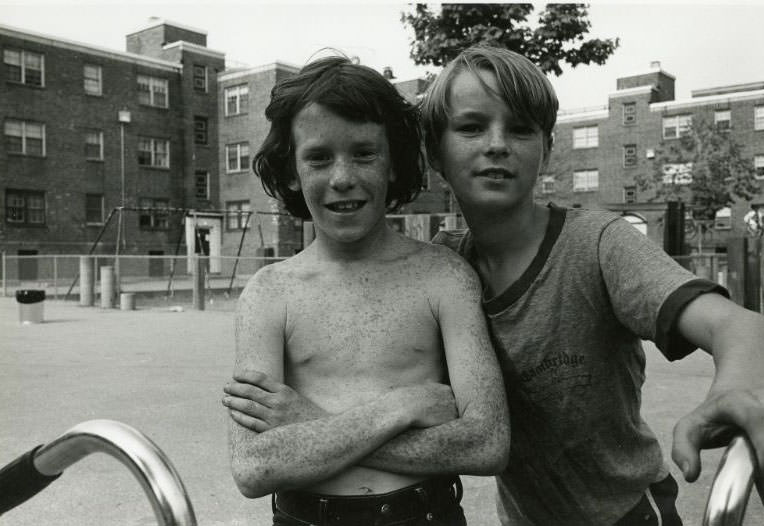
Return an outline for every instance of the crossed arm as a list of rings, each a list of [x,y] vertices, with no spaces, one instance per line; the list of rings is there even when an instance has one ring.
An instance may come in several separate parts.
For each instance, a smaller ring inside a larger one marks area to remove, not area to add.
[[[260,398],[253,417],[246,417],[251,426],[240,425],[242,415],[235,410],[236,400],[231,406],[233,418],[229,425],[233,475],[241,492],[247,497],[257,497],[277,490],[300,487],[321,481],[359,463],[393,472],[412,474],[458,473],[489,474],[500,471],[507,462],[509,447],[509,418],[500,370],[490,343],[479,303],[479,285],[476,276],[465,266],[458,269],[459,279],[443,289],[446,296],[438,302],[436,316],[441,327],[451,387],[434,384],[398,388],[369,403],[354,407],[335,415],[327,415],[283,384],[285,310],[272,272],[259,272],[241,296],[236,318],[236,360],[234,378],[252,381],[250,403]],[[300,401],[275,427],[271,418],[257,412],[275,400],[285,401],[284,395]],[[266,398],[251,393],[268,393]]]

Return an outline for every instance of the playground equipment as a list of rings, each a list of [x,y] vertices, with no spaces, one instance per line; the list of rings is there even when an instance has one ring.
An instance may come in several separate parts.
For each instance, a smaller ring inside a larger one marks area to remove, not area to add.
[[[180,478],[167,457],[153,442],[140,432],[125,424],[109,420],[91,420],[76,425],[48,444],[34,448],[0,470],[0,515],[34,496],[62,474],[65,469],[91,453],[102,452],[114,457],[129,469],[140,483],[150,501],[159,525],[164,526],[196,526],[196,520],[191,503]]]
[[[91,453],[103,452],[117,459],[131,471],[140,483],[151,503],[159,526],[196,526],[196,520],[192,506],[181,480],[167,457],[153,442],[140,432],[125,424],[109,420],[92,420],[78,424],[48,444],[34,448],[0,470],[0,515],[33,497],[61,475],[65,469]],[[746,438],[737,435],[730,443],[721,460],[710,490],[702,526],[741,526],[747,503],[754,483],[755,459],[752,447]]]

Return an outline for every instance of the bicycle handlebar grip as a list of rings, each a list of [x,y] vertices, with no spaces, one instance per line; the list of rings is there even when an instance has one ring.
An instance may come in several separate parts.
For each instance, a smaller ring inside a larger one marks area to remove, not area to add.
[[[41,444],[25,453],[7,465],[0,469],[0,515],[10,510],[33,497],[61,475],[61,473],[51,476],[40,473],[34,465],[34,457]]]

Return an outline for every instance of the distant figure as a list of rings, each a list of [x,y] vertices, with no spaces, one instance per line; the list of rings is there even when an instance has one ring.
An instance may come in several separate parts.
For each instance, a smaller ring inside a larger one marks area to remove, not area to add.
[[[756,237],[761,237],[764,232],[764,226],[762,223],[762,213],[760,208],[753,205],[751,205],[751,210],[746,213],[743,219],[746,225],[749,234]]]
[[[234,380],[223,403],[231,410],[230,440],[233,476],[241,492],[251,498],[273,493],[274,525],[465,525],[458,473],[485,475],[502,471],[509,456],[509,419],[501,374],[480,307],[480,285],[476,274],[462,258],[446,248],[417,241],[394,232],[385,219],[385,212],[413,199],[422,183],[422,162],[416,112],[378,72],[336,56],[308,64],[298,75],[275,86],[266,114],[272,128],[255,160],[254,170],[270,193],[282,200],[292,215],[313,220],[317,237],[300,254],[263,268],[253,276],[240,297],[236,317],[236,357]]]

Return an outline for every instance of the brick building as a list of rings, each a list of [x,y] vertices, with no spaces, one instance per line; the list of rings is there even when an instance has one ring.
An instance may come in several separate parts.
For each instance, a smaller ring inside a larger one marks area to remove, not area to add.
[[[194,209],[201,211],[218,208],[217,74],[224,69],[224,54],[206,48],[206,32],[155,19],[148,27],[126,37],[126,52],[118,52],[0,25],[0,117],[3,127],[3,140],[0,146],[0,181],[1,203],[0,244],[7,254],[87,253],[103,228],[99,253],[113,253],[116,249],[119,212],[110,217],[113,208],[123,206],[131,211],[122,213],[122,253],[147,254],[173,254],[184,229],[182,213],[162,211]]]
[[[266,195],[259,180],[252,173],[251,164],[254,155],[267,135],[270,125],[264,117],[264,112],[270,100],[270,93],[276,83],[298,72],[298,67],[281,63],[276,63],[263,66],[227,71],[219,77],[218,108],[220,133],[218,138],[220,185],[220,206],[227,211],[224,238],[224,254],[236,254],[245,224],[248,230],[241,253],[247,255],[264,254],[282,256],[292,255],[302,244],[302,222],[288,215],[276,200]],[[239,212],[252,212],[247,223],[247,215]]]
[[[226,69],[224,53],[206,48],[206,31],[155,19],[143,29],[126,36],[126,52],[109,50],[0,25],[0,119],[3,125],[3,140],[0,144],[0,248],[8,254],[85,254],[102,233],[97,253],[115,254],[119,237],[121,254],[211,254],[288,256],[301,248],[308,233],[302,222],[287,215],[275,200],[267,196],[251,171],[251,161],[270,126],[263,116],[274,84],[298,71],[296,66],[278,63],[251,68]],[[686,100],[674,100],[674,77],[655,64],[649,71],[618,79],[605,107],[560,113],[555,133],[556,141],[549,168],[537,185],[538,198],[566,205],[619,210],[657,241],[662,239],[665,204],[649,202],[650,195],[638,191],[633,176],[654,170],[655,150],[660,142],[679,136],[692,119],[706,118],[728,129],[764,180],[764,82],[699,90]],[[420,197],[389,218],[398,228],[426,239],[441,225],[457,227],[455,199],[438,175],[430,171]],[[742,218],[754,206],[764,206],[764,193],[749,203],[740,202],[718,220],[709,246],[722,245],[726,235],[744,235]],[[383,73],[409,101],[415,102],[427,87],[426,79],[397,80],[388,67]],[[212,272],[227,272],[214,257],[210,263]],[[129,211],[110,215],[121,204]],[[120,214],[123,231],[117,234]]]
[[[651,174],[655,169],[656,150],[662,141],[668,142],[681,136],[694,120],[705,120],[730,133],[733,139],[742,146],[742,154],[757,169],[757,179],[764,181],[764,82],[697,90],[687,100],[674,100],[675,77],[661,69],[659,63],[652,63],[649,71],[617,79],[616,90],[609,94],[607,106],[559,113],[555,133],[555,144],[547,173],[543,174],[536,189],[538,198],[572,206],[618,210],[655,240],[662,242],[666,204],[650,201],[652,191],[641,192],[634,181],[637,174]],[[764,208],[764,193],[760,193],[752,202],[741,201],[717,214],[717,219],[702,243],[711,251],[722,250],[728,236],[745,236],[746,228],[742,218],[751,210],[751,206]],[[698,241],[699,231],[689,217],[686,225],[687,241],[692,248]]]

